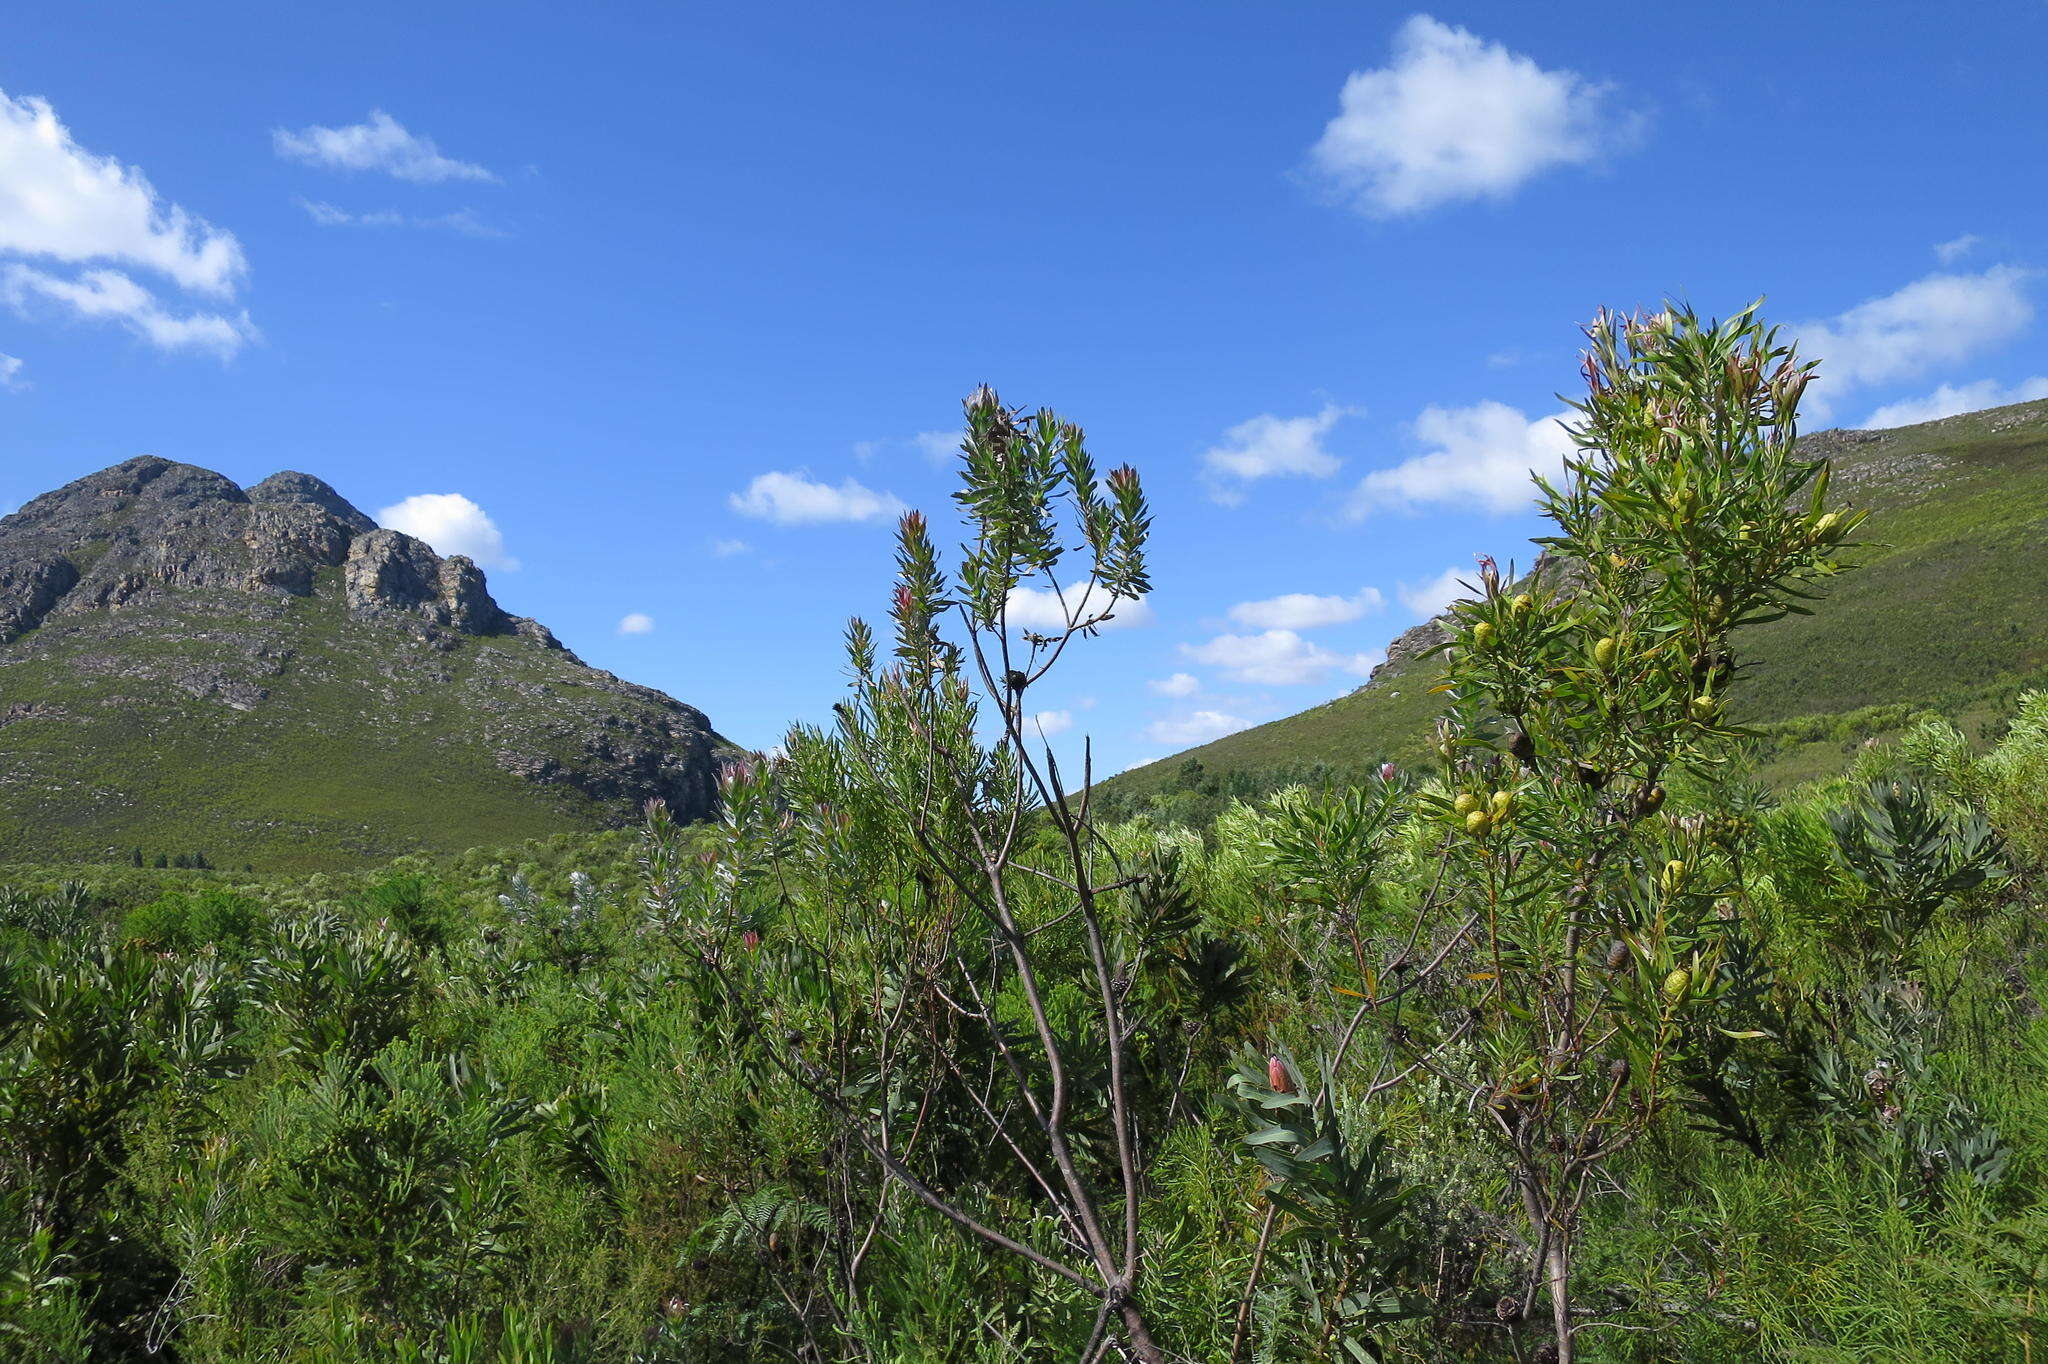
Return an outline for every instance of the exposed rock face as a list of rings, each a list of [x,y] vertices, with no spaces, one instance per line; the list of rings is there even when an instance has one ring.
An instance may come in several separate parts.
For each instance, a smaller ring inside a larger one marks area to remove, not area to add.
[[[1388,645],[1385,659],[1373,668],[1366,681],[1357,691],[1373,686],[1387,670],[1425,653],[1449,640],[1451,636],[1446,617],[1440,616],[1423,622],[1406,630]]]
[[[39,497],[0,522],[0,839],[10,783],[63,790],[62,773],[38,774],[5,747],[40,726],[59,725],[82,753],[146,709],[160,726],[207,725],[223,709],[253,718],[219,731],[229,747],[262,728],[270,756],[303,727],[328,755],[351,740],[383,746],[413,742],[454,763],[465,749],[516,781],[577,793],[622,821],[657,796],[686,818],[712,809],[717,761],[726,749],[698,710],[581,664],[544,627],[501,610],[476,564],[376,524],[327,484],[302,472],[279,473],[245,491],[219,473],[154,457],[140,456]],[[331,779],[348,781],[345,752]]]
[[[378,528],[353,540],[344,568],[344,589],[350,610],[366,618],[386,614],[413,617],[432,625],[471,635],[504,633],[507,620],[485,589],[483,576],[471,561],[459,555],[442,560],[424,543],[398,532]]]

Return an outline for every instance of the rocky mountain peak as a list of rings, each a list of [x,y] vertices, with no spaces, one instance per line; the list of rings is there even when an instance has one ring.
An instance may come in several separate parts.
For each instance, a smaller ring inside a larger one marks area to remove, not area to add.
[[[444,649],[455,636],[517,634],[551,648],[561,648],[544,626],[506,614],[491,597],[481,570],[461,555],[444,559],[418,539],[380,528],[324,480],[294,470],[272,475],[246,492],[218,472],[143,455],[110,467],[36,499],[0,524],[0,645],[56,614],[123,608],[143,597],[199,589],[301,597],[313,595],[322,570],[339,569],[344,598],[351,614],[400,624]]]
[[[376,523],[342,496],[330,485],[317,477],[296,471],[283,471],[272,475],[246,490],[248,499],[253,503],[298,504],[311,505],[325,510],[354,533],[363,534],[376,530]]]
[[[322,479],[291,470],[244,489],[212,470],[145,455],[77,479],[0,520],[0,847],[43,828],[41,811],[70,833],[152,827],[167,791],[215,791],[214,773],[241,764],[258,784],[273,781],[280,764],[301,773],[283,789],[293,804],[281,823],[358,850],[408,848],[409,830],[429,822],[416,803],[435,800],[434,820],[472,801],[523,828],[551,829],[550,820],[623,822],[656,797],[687,819],[711,810],[718,757],[730,751],[698,710],[584,665],[542,625],[504,612],[475,563],[375,523]],[[291,850],[293,838],[230,819],[232,789],[224,787],[213,848],[242,842]],[[337,831],[335,811],[371,801],[396,813],[383,829]],[[83,771],[119,774],[105,790],[77,777]],[[184,771],[163,754],[181,741],[191,747]],[[359,784],[379,772],[385,794],[366,798]]]
[[[112,518],[122,513],[140,511],[161,513],[188,512],[213,504],[247,504],[248,496],[231,480],[208,469],[151,456],[137,456],[34,498],[13,515],[0,520],[0,527],[17,530],[29,527],[61,528]]]

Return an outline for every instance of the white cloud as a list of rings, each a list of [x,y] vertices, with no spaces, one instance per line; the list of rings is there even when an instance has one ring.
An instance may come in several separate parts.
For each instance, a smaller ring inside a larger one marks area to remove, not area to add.
[[[1200,690],[1200,682],[1194,675],[1184,672],[1176,672],[1167,678],[1149,680],[1146,687],[1156,695],[1179,698],[1191,696]]]
[[[1058,591],[1021,586],[1012,590],[1007,603],[1007,618],[1011,628],[1050,634],[1065,632],[1070,620],[1085,619],[1105,610],[1112,611],[1111,618],[1097,627],[1103,631],[1149,625],[1155,620],[1151,607],[1143,599],[1112,601],[1109,591],[1098,584],[1071,586]]]
[[[1194,661],[1222,668],[1232,680],[1259,685],[1299,685],[1323,681],[1333,670],[1365,675],[1382,659],[1377,653],[1344,654],[1324,649],[1288,629],[1270,629],[1254,635],[1221,634],[1200,645],[1180,645],[1181,652]]]
[[[134,334],[162,350],[209,350],[227,359],[257,335],[245,312],[234,317],[202,312],[179,315],[165,308],[155,295],[122,272],[109,269],[87,270],[75,278],[63,278],[16,262],[0,273],[0,296],[19,313],[30,313],[38,302],[61,304],[85,319],[117,321]]]
[[[853,447],[856,457],[864,464],[883,456],[899,452],[911,452],[933,467],[943,467],[959,455],[962,437],[958,431],[924,431],[907,438],[891,438],[857,441]]]
[[[395,210],[353,212],[327,202],[300,198],[296,201],[314,222],[322,226],[380,228],[410,227],[449,231],[461,235],[482,238],[504,238],[511,234],[484,221],[470,207],[430,216],[409,216]]]
[[[367,213],[354,213],[326,202],[300,198],[295,200],[314,222],[322,226],[353,226],[386,227],[403,225],[406,220],[403,214],[390,210]]]
[[[0,92],[0,252],[73,264],[104,260],[153,271],[190,290],[220,297],[230,296],[248,266],[237,238],[159,197],[141,170],[81,149],[46,101],[32,97],[16,100]]]
[[[1355,520],[1383,510],[1414,510],[1430,504],[1472,508],[1499,515],[1528,507],[1533,499],[1532,471],[1556,477],[1573,445],[1558,423],[1568,412],[1533,420],[1518,410],[1493,400],[1461,408],[1428,407],[1412,423],[1411,434],[1430,449],[1425,453],[1366,475],[1348,499],[1345,512]]]
[[[1031,717],[1031,723],[1042,736],[1050,737],[1072,728],[1074,722],[1071,710],[1062,709],[1039,712]]]
[[[1988,379],[1960,385],[1943,384],[1930,394],[1885,405],[1873,411],[1863,424],[1863,429],[1879,429],[1911,425],[1969,412],[2048,397],[2048,376],[2036,376],[2007,387]]]
[[[730,495],[730,506],[744,515],[785,525],[867,521],[901,514],[906,506],[892,494],[874,492],[848,477],[836,487],[809,479],[803,471],[789,472],[774,471],[757,476],[743,492]]]
[[[1417,616],[1428,618],[1436,616],[1454,602],[1470,595],[1462,580],[1475,576],[1472,570],[1453,567],[1445,570],[1434,578],[1421,583],[1402,583],[1397,590],[1397,596],[1405,607]]]
[[[635,612],[623,616],[617,626],[617,633],[622,636],[634,636],[650,634],[655,630],[655,620],[647,614]]]
[[[1953,239],[1936,244],[1933,249],[1942,264],[1949,265],[1968,254],[1981,243],[1981,238],[1975,234],[1965,233]]]
[[[18,391],[28,385],[20,376],[25,364],[20,358],[5,354],[0,354],[0,388],[9,391]]]
[[[497,570],[517,570],[519,561],[507,554],[499,528],[479,505],[461,493],[417,494],[378,512],[375,518],[381,526],[419,538],[442,555],[465,555],[482,567]]]
[[[165,350],[197,349],[229,357],[257,334],[247,318],[205,311],[182,313],[124,272],[129,269],[151,272],[181,289],[216,300],[231,299],[248,268],[237,238],[159,196],[141,170],[80,148],[47,101],[32,97],[15,100],[0,91],[0,256],[14,257],[0,277],[0,296],[19,314],[55,305],[85,319],[117,322],[144,340]],[[75,275],[56,273],[23,260],[70,266],[100,263]]]
[[[711,551],[714,556],[722,558],[732,557],[750,552],[751,547],[743,540],[735,538],[719,538],[712,542]]]
[[[1240,484],[1277,476],[1327,477],[1336,472],[1341,462],[1322,448],[1322,439],[1339,419],[1355,412],[1330,404],[1313,416],[1282,418],[1263,413],[1226,430],[1223,443],[1203,452],[1204,477],[1216,502],[1235,506],[1244,496]]]
[[[1198,710],[1187,715],[1154,721],[1145,731],[1147,738],[1155,743],[1178,748],[1203,744],[1249,727],[1251,722],[1236,716],[1213,710]]]
[[[936,465],[943,465],[959,455],[962,438],[957,431],[925,431],[912,437],[911,442],[928,461]]]
[[[296,132],[280,128],[273,131],[273,148],[280,157],[337,170],[385,172],[401,180],[417,183],[437,183],[451,180],[494,181],[498,178],[484,166],[445,157],[430,138],[411,133],[382,110],[372,110],[367,122],[339,127],[311,126]]]
[[[1551,168],[1589,163],[1634,140],[1642,125],[1642,115],[1615,107],[1612,91],[1569,70],[1544,70],[1529,58],[1418,13],[1396,32],[1392,64],[1351,74],[1342,90],[1340,108],[1311,152],[1311,163],[1336,193],[1373,217],[1413,214],[1456,200],[1506,197],[1530,179]]]
[[[1236,623],[1255,629],[1303,630],[1350,622],[1385,607],[1384,596],[1376,589],[1367,586],[1354,596],[1290,593],[1267,599],[1236,604],[1229,609],[1227,616]]]
[[[2011,266],[1996,266],[1978,274],[1933,274],[1848,310],[1833,318],[1793,326],[1804,358],[1821,360],[1814,393],[1832,399],[1848,388],[1913,378],[1936,366],[1958,363],[2019,335],[2033,320],[2034,306],[2026,291],[2034,272]]]

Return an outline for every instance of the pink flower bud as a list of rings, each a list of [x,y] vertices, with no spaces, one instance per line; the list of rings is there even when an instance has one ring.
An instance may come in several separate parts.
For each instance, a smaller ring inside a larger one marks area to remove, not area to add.
[[[1382,763],[1378,771],[1383,782],[1392,782],[1396,777],[1398,769],[1394,763],[1390,761]]]
[[[1279,1094],[1291,1094],[1295,1092],[1291,1077],[1282,1059],[1277,1056],[1271,1056],[1268,1063],[1268,1077],[1272,1091]]]

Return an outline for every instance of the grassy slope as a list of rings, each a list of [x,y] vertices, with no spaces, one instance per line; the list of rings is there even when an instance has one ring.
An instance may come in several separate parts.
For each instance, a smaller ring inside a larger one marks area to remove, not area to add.
[[[480,721],[463,711],[460,684],[505,651],[532,648],[523,641],[474,638],[435,659],[456,685],[395,689],[378,664],[392,646],[389,632],[348,621],[337,597],[325,595],[290,601],[285,628],[293,654],[281,674],[264,680],[271,697],[247,713],[116,674],[74,668],[68,654],[12,664],[6,677],[9,693],[91,717],[92,743],[80,744],[74,723],[25,720],[0,727],[0,773],[62,773],[62,777],[0,781],[0,860],[95,861],[128,853],[204,851],[219,865],[252,863],[265,871],[319,870],[382,861],[398,855],[508,843],[608,822],[608,811],[570,787],[530,783],[495,766],[475,737]],[[140,663],[143,649],[167,656],[188,648],[181,630],[163,630],[154,639],[122,641],[122,656]],[[221,628],[221,619],[200,612],[187,618],[193,634]]]
[[[1755,664],[1738,697],[1738,712],[1770,733],[1775,749],[1766,774],[1781,780],[1810,778],[1840,766],[1843,754],[1863,738],[1897,728],[1907,709],[1925,706],[1978,726],[1999,714],[2017,689],[2048,667],[2048,402],[2035,402],[1900,429],[1881,440],[1836,443],[1836,501],[1872,509],[1859,569],[1835,581],[1830,599],[1812,617],[1793,617],[1747,632],[1740,648]],[[1323,762],[1357,769],[1419,751],[1440,700],[1428,693],[1437,673],[1433,660],[1389,667],[1369,688],[1122,774],[1113,783],[1132,796],[1159,790],[1189,755],[1212,774]]]

